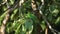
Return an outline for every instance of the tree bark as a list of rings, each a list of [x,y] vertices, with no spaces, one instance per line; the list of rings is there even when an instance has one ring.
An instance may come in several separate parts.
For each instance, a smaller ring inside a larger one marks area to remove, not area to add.
[[[38,7],[36,3],[36,0],[30,0],[33,2],[31,4],[33,11],[32,10],[33,13],[37,18],[39,21],[41,18],[41,16],[39,12]],[[37,23],[36,24],[36,28],[37,26],[36,30],[36,34],[41,34],[41,27],[39,22]]]
[[[39,12],[36,2],[36,0],[32,0],[32,3],[31,3],[33,11],[32,11],[35,16],[39,19],[41,18],[41,14]]]

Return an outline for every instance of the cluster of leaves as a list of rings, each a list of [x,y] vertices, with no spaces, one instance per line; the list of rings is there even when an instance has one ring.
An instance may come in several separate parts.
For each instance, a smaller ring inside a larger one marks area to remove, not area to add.
[[[40,20],[32,13],[32,9],[31,9],[31,0],[29,0],[24,3],[23,4],[20,8],[17,8],[15,10],[13,10],[13,12],[11,13],[10,19],[8,21],[6,26],[6,34],[37,34],[38,31],[37,31],[37,28],[39,29],[38,27],[41,26],[43,32],[44,31],[46,27],[45,21],[43,19],[40,19]],[[59,28],[60,27],[59,25],[60,25],[59,21],[60,22],[60,14],[59,13],[60,13],[60,0],[45,0],[45,4],[44,7],[42,8],[42,11],[43,11],[44,15],[45,15],[52,26],[53,27],[59,31],[60,31]],[[5,10],[7,10],[7,7],[6,4],[2,6],[0,6],[0,27],[7,12]],[[16,0],[10,0],[8,2],[11,7],[14,4],[14,2],[16,2]],[[41,5],[41,3],[40,0],[37,0],[37,5]],[[4,1],[0,0],[0,3],[2,3]],[[39,26],[37,26],[39,24]],[[37,24],[37,23],[39,23]]]

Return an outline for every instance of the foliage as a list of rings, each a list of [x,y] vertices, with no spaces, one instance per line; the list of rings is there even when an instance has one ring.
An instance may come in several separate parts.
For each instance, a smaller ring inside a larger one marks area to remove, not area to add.
[[[45,31],[46,27],[46,23],[42,17],[40,18],[42,19],[38,19],[37,16],[32,13],[33,9],[32,11],[31,0],[26,0],[26,3],[25,1],[19,9],[19,7],[13,10],[8,21],[7,20],[6,29],[6,34],[37,34],[39,32],[37,30],[39,29],[41,33],[43,33]],[[60,31],[60,25],[59,27],[60,23],[60,0],[45,0],[45,4],[42,9],[43,14],[44,14],[51,25],[52,27],[58,31]],[[5,16],[7,12],[6,10],[8,9],[6,4],[5,4],[1,6],[0,7],[0,26],[1,26]],[[14,4],[17,0],[8,0],[8,2],[9,6],[13,6]],[[41,5],[41,1],[39,0],[35,0],[38,2],[36,4],[40,6]],[[0,0],[0,5],[3,1],[4,0]],[[41,26],[42,29],[40,30],[39,27]],[[38,25],[39,25],[39,26],[38,27]]]

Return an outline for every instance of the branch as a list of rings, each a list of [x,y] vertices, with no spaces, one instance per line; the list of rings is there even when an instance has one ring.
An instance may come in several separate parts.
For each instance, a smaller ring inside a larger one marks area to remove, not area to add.
[[[46,25],[45,34],[48,34],[48,27]]]
[[[4,34],[5,34],[5,29],[6,27],[5,26],[9,18],[9,14],[7,14],[4,19],[1,27],[1,33]]]
[[[39,21],[41,18],[41,14],[39,12],[36,2],[36,0],[30,0],[32,1],[31,5],[33,10],[32,12],[37,18]],[[37,23],[36,27],[37,25],[36,31],[37,29],[37,34],[39,33],[40,34],[42,29],[40,25],[40,22],[37,22]]]
[[[32,1],[31,5],[33,10],[33,15],[34,13],[35,17],[36,15],[39,20],[41,17],[40,12],[39,14],[38,8],[36,2],[36,0],[30,0]]]
[[[31,3],[33,11],[36,11],[37,10],[37,6],[35,0],[32,0],[32,3]]]
[[[60,33],[56,30],[54,29],[53,29],[51,25],[49,23],[47,19],[44,15],[42,11],[41,12],[41,8],[42,8],[44,4],[44,0],[41,0],[42,4],[39,8],[39,12],[42,16],[47,25],[51,31],[55,34]],[[56,33],[56,32],[57,32],[58,33]]]
[[[7,7],[10,9],[8,9],[5,17],[2,24],[0,31],[1,34],[5,34],[5,30],[7,22],[10,17],[10,13],[16,8],[18,7],[18,4],[20,0],[17,0],[15,4],[11,7]]]
[[[13,6],[11,6],[5,10],[7,12],[3,14],[5,14],[12,11],[16,8],[18,7],[18,3],[20,0],[18,0],[18,1],[17,0]]]
[[[8,14],[10,13],[7,13],[3,21],[1,28],[1,34],[5,34],[5,30],[6,26],[5,26],[8,20],[10,15]],[[8,3],[6,1],[7,8],[9,8]]]

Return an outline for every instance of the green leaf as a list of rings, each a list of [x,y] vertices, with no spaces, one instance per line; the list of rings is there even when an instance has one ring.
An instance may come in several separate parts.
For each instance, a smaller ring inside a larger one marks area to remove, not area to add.
[[[51,13],[56,17],[58,15],[59,11],[60,10],[56,9]]]
[[[24,25],[24,28],[26,28],[26,32],[27,32],[31,33],[33,29],[33,21],[29,19],[27,19]]]
[[[45,23],[46,22],[42,21],[41,25],[43,32],[45,30],[46,26],[45,27]]]
[[[11,15],[11,19],[12,21],[18,11],[18,9],[15,9],[13,14]]]
[[[14,4],[14,1],[16,0],[10,0],[11,4]]]
[[[20,28],[21,24],[20,24],[15,31],[15,34],[18,34],[20,32]]]
[[[55,22],[55,24],[58,24],[60,20],[60,17],[58,17]]]

